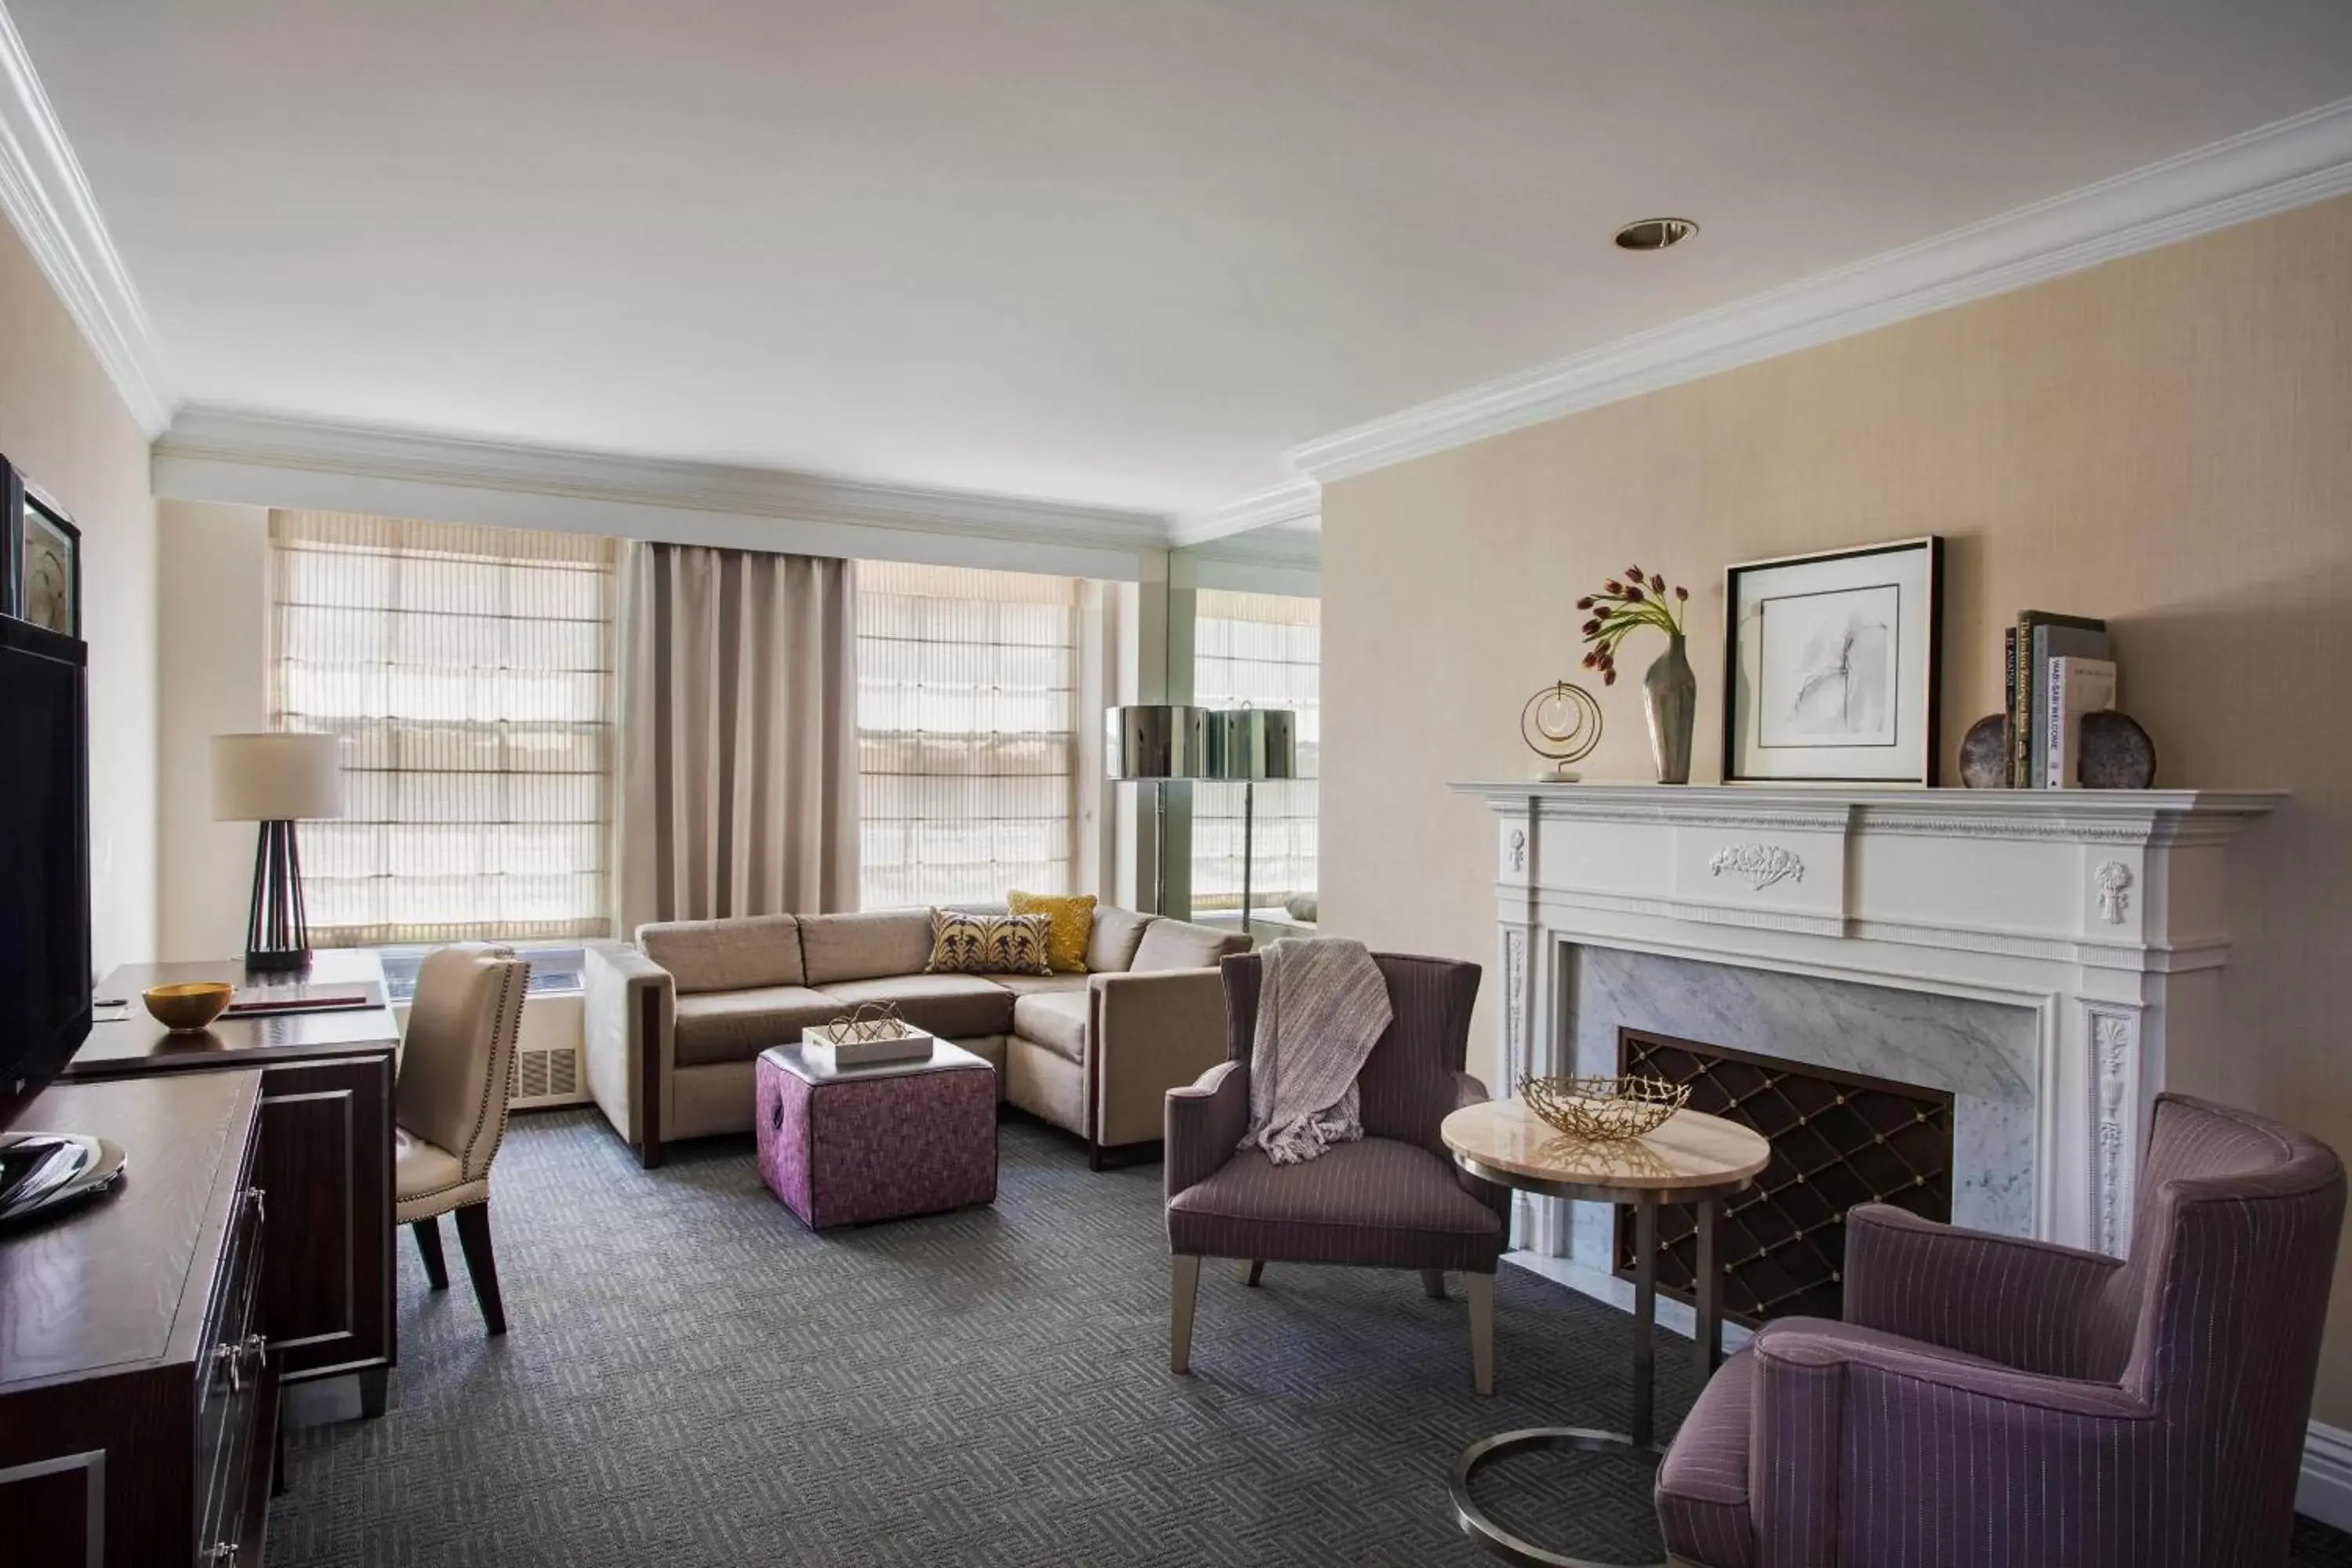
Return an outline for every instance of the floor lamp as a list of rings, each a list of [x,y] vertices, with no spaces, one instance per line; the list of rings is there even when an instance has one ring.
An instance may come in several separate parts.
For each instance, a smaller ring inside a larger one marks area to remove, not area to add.
[[[1211,745],[1213,778],[1226,782],[1242,782],[1244,786],[1244,825],[1243,852],[1242,931],[1245,937],[1251,934],[1254,861],[1254,794],[1255,782],[1288,781],[1297,777],[1296,714],[1287,710],[1244,708],[1213,714],[1219,738]]]
[[[1106,772],[1110,781],[1150,784],[1154,801],[1154,883],[1152,913],[1164,914],[1164,836],[1161,832],[1166,783],[1216,777],[1210,771],[1214,714],[1207,709],[1182,704],[1141,704],[1110,708],[1106,714]]]
[[[299,973],[307,970],[311,960],[295,826],[297,819],[336,817],[343,813],[338,738],[324,733],[267,732],[215,735],[212,739],[212,775],[215,820],[259,823],[247,942],[246,968],[252,973]]]

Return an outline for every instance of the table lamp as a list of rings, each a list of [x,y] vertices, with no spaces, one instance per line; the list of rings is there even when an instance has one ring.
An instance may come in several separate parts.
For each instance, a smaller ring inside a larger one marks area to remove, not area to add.
[[[1255,781],[1287,781],[1297,777],[1296,716],[1292,710],[1247,708],[1214,712],[1211,718],[1218,736],[1212,745],[1212,779],[1244,784],[1244,871],[1242,899],[1242,930],[1245,937],[1251,933],[1254,846],[1254,789]]]
[[[1106,711],[1106,756],[1107,776],[1113,781],[1152,784],[1154,801],[1155,882],[1152,912],[1164,914],[1164,838],[1160,832],[1165,783],[1211,777],[1213,713],[1205,708],[1178,704],[1145,704],[1114,707]]]
[[[343,807],[338,738],[329,734],[274,732],[215,735],[211,742],[214,817],[220,821],[253,821],[259,824],[247,942],[246,966],[249,973],[298,973],[309,968],[310,959],[295,821],[341,816]]]

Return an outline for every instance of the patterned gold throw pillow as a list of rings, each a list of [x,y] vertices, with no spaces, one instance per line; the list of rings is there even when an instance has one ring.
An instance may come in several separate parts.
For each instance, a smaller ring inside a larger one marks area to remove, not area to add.
[[[1000,915],[935,910],[932,916],[933,949],[926,971],[929,973],[1045,974],[1051,973],[1047,953],[1047,920],[1040,914]]]
[[[1047,949],[1051,968],[1057,973],[1086,973],[1087,954],[1097,901],[1095,895],[1055,896],[1013,891],[1008,893],[1007,901],[1010,911],[1017,915],[1036,914],[1048,920]]]

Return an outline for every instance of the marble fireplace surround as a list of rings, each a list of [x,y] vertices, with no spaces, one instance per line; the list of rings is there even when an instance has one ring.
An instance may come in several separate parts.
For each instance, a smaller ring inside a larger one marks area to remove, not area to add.
[[[1502,1074],[1612,1070],[1618,1023],[1954,1091],[1957,1221],[2119,1253],[2128,1238],[2136,1168],[2169,1040],[2222,1029],[2226,844],[2240,826],[2285,798],[2274,791],[1970,791],[1813,786],[1460,784],[1494,811]],[[1514,1226],[1518,1261],[1606,1265],[1606,1210],[1573,1224],[1562,1205],[1527,1205]]]

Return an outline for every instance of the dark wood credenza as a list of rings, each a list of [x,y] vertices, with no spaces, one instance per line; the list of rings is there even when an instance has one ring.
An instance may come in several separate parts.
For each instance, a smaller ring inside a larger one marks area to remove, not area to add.
[[[261,1279],[269,1203],[257,1184],[262,1083],[258,1072],[235,1071],[50,1088],[16,1120],[18,1128],[97,1133],[125,1149],[127,1167],[115,1193],[0,1231],[0,1561],[41,1568],[258,1564],[278,1444],[277,1363],[263,1345]]]
[[[128,999],[127,1016],[98,1022],[62,1075],[77,1082],[187,1076],[226,1068],[259,1068],[261,1075],[260,1184],[269,1192],[273,1237],[265,1282],[271,1348],[289,1384],[352,1374],[363,1415],[379,1415],[386,1404],[388,1373],[394,1363],[394,1087],[398,1029],[388,1007],[221,1019],[201,1033],[173,1036],[146,1014],[139,996],[151,985],[198,980],[247,984],[241,964],[226,963],[122,965],[99,984],[98,997]],[[338,950],[319,952],[306,983],[317,992],[384,994],[381,964],[371,952]]]

